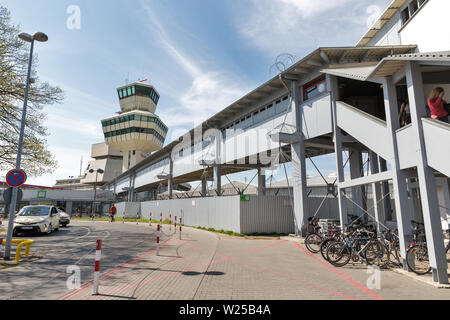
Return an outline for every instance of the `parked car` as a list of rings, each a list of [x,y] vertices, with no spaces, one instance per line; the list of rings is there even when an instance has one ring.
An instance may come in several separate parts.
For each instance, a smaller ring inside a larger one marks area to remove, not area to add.
[[[64,227],[68,227],[66,226],[70,224],[70,215],[68,214],[60,208],[57,208],[58,212],[60,215],[60,224]]]
[[[14,224],[13,235],[15,236],[21,233],[33,232],[38,233],[44,233],[49,234],[55,231],[59,230],[60,220],[60,215],[56,207],[50,206],[44,205],[46,206],[27,206],[22,208],[15,219]]]

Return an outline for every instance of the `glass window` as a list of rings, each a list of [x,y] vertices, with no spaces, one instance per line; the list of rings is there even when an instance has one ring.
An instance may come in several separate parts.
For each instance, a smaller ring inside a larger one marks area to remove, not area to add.
[[[141,116],[139,115],[135,115],[135,120],[140,121],[141,121]]]
[[[418,9],[418,5],[417,0],[413,0],[409,5],[410,12],[410,16],[412,16]]]
[[[327,88],[326,85],[326,75],[323,75],[319,77],[308,83],[303,86],[303,97],[304,101],[306,101],[319,95],[325,92]]]
[[[148,120],[148,117],[146,116],[141,116],[141,120],[145,122],[149,121]]]
[[[126,89],[122,89],[122,95],[124,98],[127,97]]]
[[[120,90],[118,90],[119,97],[121,100],[122,96],[122,91]]]
[[[407,8],[405,9],[401,12],[402,25],[403,24],[404,24],[408,21],[410,16],[409,13],[409,9]]]
[[[132,92],[131,94],[131,87],[129,87],[128,86],[127,91],[128,96],[131,96]]]
[[[132,86],[132,95],[135,95],[135,86]]]

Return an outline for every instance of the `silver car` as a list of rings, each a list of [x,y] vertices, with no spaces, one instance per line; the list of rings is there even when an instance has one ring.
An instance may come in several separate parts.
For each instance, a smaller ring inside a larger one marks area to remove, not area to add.
[[[27,206],[22,208],[16,217],[14,223],[13,235],[15,236],[21,233],[27,233],[31,232],[38,233],[44,233],[49,234],[55,231],[59,230],[60,220],[60,215],[58,212],[56,207],[52,206]]]
[[[58,212],[60,215],[60,224],[64,227],[65,227],[70,224],[70,215],[66,213],[66,212],[59,208],[57,208]]]

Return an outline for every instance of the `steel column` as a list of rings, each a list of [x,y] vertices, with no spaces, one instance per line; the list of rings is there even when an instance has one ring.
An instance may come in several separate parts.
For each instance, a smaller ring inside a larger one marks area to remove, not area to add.
[[[392,221],[392,215],[391,196],[388,196],[382,201],[383,205],[384,217],[386,221]],[[389,181],[386,181],[382,182],[382,194],[385,195],[389,193],[390,193],[390,188]],[[385,159],[378,157],[379,158],[380,168],[380,172],[384,172],[388,171],[387,167],[387,163]]]
[[[265,196],[266,194],[266,180],[265,171],[264,173],[263,169],[259,168],[258,171],[258,195],[262,195]]]
[[[423,129],[422,118],[427,116],[425,108],[425,100],[422,75],[419,64],[413,62],[407,62],[406,67],[406,76],[410,109],[411,113],[412,127],[417,138],[418,145],[414,146],[418,154],[417,172],[418,176],[424,222],[427,241],[428,253],[433,273],[433,277],[434,281],[444,284],[448,283],[447,265],[442,228],[440,218],[436,183],[433,169],[428,166],[427,161]]]
[[[378,235],[384,228],[382,225],[385,225],[385,218],[383,214],[379,203],[382,199],[381,188],[381,183],[372,183],[371,187],[372,187],[374,214]],[[379,173],[379,169],[378,156],[374,152],[370,151],[369,154],[369,159],[371,167],[371,174],[375,174]]]
[[[401,127],[398,120],[398,106],[396,88],[391,77],[384,79],[383,87],[387,129],[389,131],[391,139],[386,142],[390,144],[393,151],[393,159],[385,159],[390,161],[392,174],[393,187],[395,198],[395,203],[397,226],[399,235],[400,251],[404,269],[408,269],[406,261],[406,250],[412,240],[412,233],[408,207],[408,201],[406,177],[405,172],[400,169],[396,131]]]
[[[328,83],[331,90],[331,104],[333,119],[334,145],[336,157],[336,167],[338,182],[338,195],[339,213],[341,225],[342,230],[345,230],[345,226],[348,222],[347,211],[347,205],[345,201],[344,194],[345,189],[342,189],[339,184],[345,181],[343,154],[342,137],[341,130],[338,126],[337,121],[337,113],[336,103],[339,99],[338,80],[336,76],[327,75]]]
[[[300,91],[298,81],[291,81],[292,107],[292,112],[294,123],[296,127],[296,132],[300,137],[299,141],[291,145],[292,161],[293,191],[294,208],[295,230],[296,234],[299,235],[306,236],[308,207],[307,202],[307,180],[305,150],[305,145],[304,141],[302,111],[300,103]]]

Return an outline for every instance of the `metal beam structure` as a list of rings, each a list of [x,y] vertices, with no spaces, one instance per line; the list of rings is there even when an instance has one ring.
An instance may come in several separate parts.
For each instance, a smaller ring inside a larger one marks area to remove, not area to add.
[[[293,181],[293,210],[296,234],[305,236],[308,214],[306,160],[319,155],[336,153],[337,193],[340,223],[344,230],[349,210],[358,215],[367,215],[367,199],[363,196],[368,185],[372,186],[373,211],[378,231],[382,230],[387,222],[393,223],[392,215],[390,181],[395,205],[396,225],[399,235],[402,260],[405,269],[406,249],[412,239],[411,213],[422,214],[425,223],[428,248],[435,281],[445,283],[447,275],[437,193],[436,176],[445,177],[446,168],[439,170],[431,166],[427,152],[429,145],[425,139],[425,130],[422,118],[426,116],[423,101],[425,101],[422,73],[430,69],[428,63],[439,64],[440,60],[424,57],[426,65],[422,64],[419,56],[407,56],[404,62],[398,54],[408,54],[417,46],[389,46],[385,47],[365,47],[319,48],[280,74],[218,113],[197,128],[202,135],[212,128],[215,143],[204,139],[198,144],[199,139],[193,129],[186,136],[192,140],[187,142],[181,138],[168,145],[110,183],[108,187],[112,190],[122,190],[124,186],[130,188],[130,200],[134,199],[131,192],[156,190],[160,185],[168,185],[170,199],[174,184],[197,181],[201,182],[201,196],[208,194],[206,177],[213,177],[215,196],[222,196],[221,177],[228,174],[258,169],[258,193],[264,195],[266,178],[262,171],[272,165],[262,161],[264,154],[271,159],[281,150],[287,157],[280,162],[291,161]],[[343,86],[351,81],[362,88],[377,90],[375,111],[370,113],[363,103],[351,104]],[[412,120],[411,126],[401,130],[398,119],[397,80],[406,77]],[[305,101],[300,93],[304,86],[321,76],[322,72],[327,74],[325,90]],[[166,165],[170,166],[167,179],[159,180],[152,178]],[[408,190],[420,193],[420,205],[408,198]],[[345,151],[350,151],[348,160],[350,175],[346,180],[344,156]],[[363,171],[362,154],[368,154],[370,170]],[[450,58],[443,57],[442,70],[450,69],[446,64]],[[436,125],[432,130],[447,130],[446,125]],[[182,151],[177,147],[180,142],[186,143]],[[211,159],[207,157],[210,152],[216,155]],[[417,189],[413,184],[418,178]],[[346,193],[351,188],[352,196]],[[338,68],[340,72],[329,68]]]

